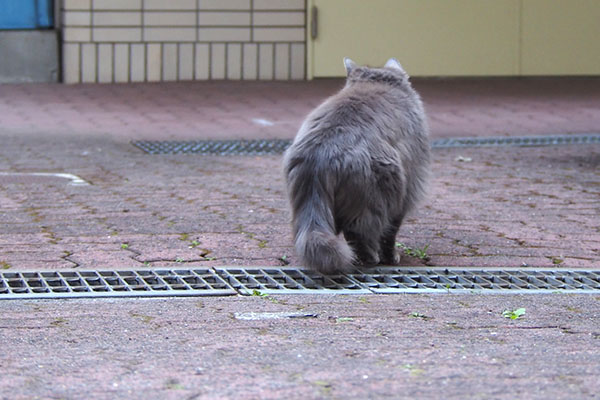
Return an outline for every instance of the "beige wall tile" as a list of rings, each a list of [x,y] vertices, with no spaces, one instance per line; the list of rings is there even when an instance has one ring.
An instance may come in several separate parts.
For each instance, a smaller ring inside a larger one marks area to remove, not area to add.
[[[129,82],[129,68],[130,70],[129,61],[129,44],[114,44],[114,81],[120,83]]]
[[[97,76],[96,72],[97,70],[97,49],[96,44],[87,43],[81,45],[81,81],[84,83],[92,83],[96,82]]]
[[[94,10],[141,10],[142,6],[142,0],[94,0],[92,4]]]
[[[146,77],[146,44],[130,44],[130,80],[133,82],[141,82],[145,81]]]
[[[289,79],[290,59],[290,45],[287,43],[276,43],[275,46],[275,67],[274,76],[276,80],[284,80]]]
[[[272,44],[265,44],[259,44],[259,57],[258,61],[259,79],[264,80],[268,80],[273,79],[273,63],[274,49]]]
[[[106,27],[119,26],[125,26],[132,27],[141,26],[142,23],[141,12],[133,11],[122,11],[118,12],[112,11],[97,11],[93,13],[92,21],[94,26],[102,26]]]
[[[304,28],[253,28],[253,37],[254,41],[259,42],[267,42],[300,41],[305,41],[305,32]]]
[[[91,19],[91,11],[66,11],[62,13],[62,21],[64,26],[82,26],[89,27]]]
[[[250,26],[251,14],[249,11],[237,11],[223,12],[201,11],[198,17],[200,26]]]
[[[198,28],[198,40],[205,42],[237,42],[250,41],[250,28]]]
[[[249,0],[200,0],[200,10],[250,10],[251,5]]]
[[[98,44],[98,83],[107,83],[112,82],[113,78],[113,48],[112,44]]]
[[[173,28],[175,27],[170,28],[164,27],[161,28],[155,27],[151,28],[144,28],[144,41],[153,42],[191,42],[196,41],[196,28]]]
[[[210,67],[211,74],[210,79],[225,79],[225,55],[226,53],[225,44],[211,44],[210,59]]]
[[[178,57],[177,44],[164,44],[162,51],[162,81],[173,81],[177,80],[178,65]]]
[[[188,26],[195,27],[197,24],[195,12],[169,12],[147,11],[144,14],[144,27],[159,26],[171,26],[175,27],[182,26]]]
[[[305,53],[305,43],[291,43],[291,74],[290,78],[294,80],[300,80],[305,79],[306,62]]]
[[[145,0],[144,5],[144,10],[196,10],[197,0]]]
[[[227,45],[227,79],[236,80],[241,79],[242,75],[242,44],[237,44],[231,43]]]
[[[161,44],[148,44],[146,48],[147,53],[146,62],[146,79],[151,82],[160,81],[161,77],[162,57],[162,48]]]
[[[253,26],[305,26],[305,15],[304,11],[290,12],[276,12],[262,11],[262,12],[253,12]]]
[[[97,42],[136,42],[142,40],[142,28],[94,28],[92,32],[92,41]]]
[[[258,78],[258,66],[257,62],[258,58],[258,45],[254,43],[244,43],[243,46],[243,60],[242,62],[243,66],[243,70],[242,74],[244,79],[250,80],[254,80]]]
[[[272,10],[305,10],[305,0],[254,0],[254,9],[259,10],[263,9]]]
[[[194,80],[194,44],[188,43],[190,44],[180,44],[178,51],[178,80]]]
[[[210,57],[209,44],[195,44],[195,49],[194,74],[195,74],[194,78],[200,80],[206,80],[210,78]]]
[[[63,40],[66,42],[91,42],[91,29],[87,28],[64,27],[63,32]]]
[[[63,1],[62,6],[63,9],[68,10],[87,10],[91,9],[91,0],[61,0]]]
[[[80,54],[80,45],[75,43],[73,44],[68,43],[63,45],[63,74],[64,82],[69,84],[78,83],[80,82],[80,63],[81,59]]]
[[[63,58],[65,82],[115,82],[208,79],[305,79],[305,0],[63,0],[64,48]]]

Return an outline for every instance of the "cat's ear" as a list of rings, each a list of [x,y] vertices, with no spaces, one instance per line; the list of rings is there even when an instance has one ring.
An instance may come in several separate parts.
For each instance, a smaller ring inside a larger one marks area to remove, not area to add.
[[[404,73],[405,73],[404,69],[403,68],[399,62],[394,58],[390,58],[386,63],[384,66],[384,68],[392,68],[400,71]]]
[[[357,64],[349,58],[345,57],[344,60],[344,64],[346,71],[347,74],[350,74],[351,71],[357,67]]]

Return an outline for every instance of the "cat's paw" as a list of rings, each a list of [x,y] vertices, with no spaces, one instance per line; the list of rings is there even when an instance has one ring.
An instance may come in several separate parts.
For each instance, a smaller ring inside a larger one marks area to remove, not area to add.
[[[399,265],[401,260],[401,257],[399,253],[396,249],[394,249],[391,254],[384,254],[381,256],[380,265]]]
[[[359,255],[359,264],[365,266],[375,266],[379,264],[380,264],[380,258],[378,254],[374,253],[372,254],[363,254]]]

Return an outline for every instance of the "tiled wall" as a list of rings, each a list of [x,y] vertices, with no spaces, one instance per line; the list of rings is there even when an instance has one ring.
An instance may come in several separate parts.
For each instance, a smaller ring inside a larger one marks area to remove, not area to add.
[[[305,79],[305,0],[62,0],[63,52],[63,78],[66,83],[91,82],[131,82],[221,79]]]

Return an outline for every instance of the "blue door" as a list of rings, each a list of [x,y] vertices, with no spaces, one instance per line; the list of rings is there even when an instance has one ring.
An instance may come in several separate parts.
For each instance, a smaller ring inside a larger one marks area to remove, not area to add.
[[[30,29],[51,28],[53,25],[53,0],[0,0],[0,29]]]

